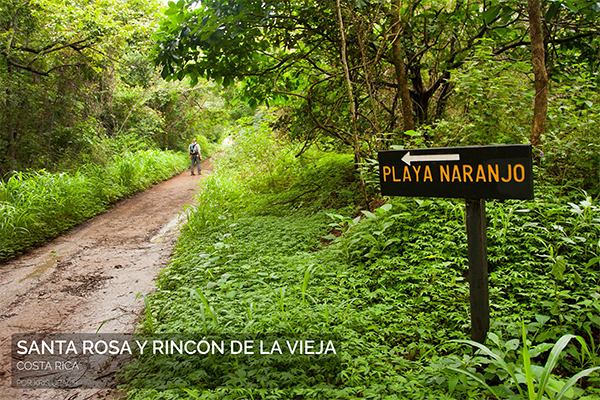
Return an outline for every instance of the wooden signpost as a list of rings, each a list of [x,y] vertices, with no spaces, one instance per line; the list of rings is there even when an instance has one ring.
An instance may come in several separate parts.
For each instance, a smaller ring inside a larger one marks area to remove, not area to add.
[[[394,196],[466,198],[466,223],[468,246],[471,321],[471,338],[480,343],[484,343],[489,327],[489,304],[485,199],[533,199],[532,145],[506,145],[504,146],[479,146],[382,151],[378,152],[381,191],[383,195]]]

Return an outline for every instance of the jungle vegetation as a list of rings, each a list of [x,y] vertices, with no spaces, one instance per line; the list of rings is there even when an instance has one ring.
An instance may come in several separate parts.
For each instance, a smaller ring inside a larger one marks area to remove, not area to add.
[[[68,3],[56,0],[5,0],[0,6],[0,152],[2,245],[11,256],[13,238],[40,228],[27,213],[35,202],[51,197],[38,179],[98,175],[112,167],[120,183],[130,167],[115,167],[124,159],[167,157],[154,172],[184,167],[175,160],[193,135],[209,154],[226,134],[232,143],[214,159],[215,174],[205,181],[197,207],[188,208],[188,220],[171,263],[158,278],[157,291],[148,297],[140,332],[147,334],[189,333],[235,337],[330,337],[340,345],[337,357],[318,363],[293,357],[196,359],[142,356],[124,371],[123,384],[129,399],[465,399],[596,399],[600,394],[600,228],[600,4],[593,0],[466,1],[406,0],[242,0],[170,1],[165,5],[149,0],[109,0]],[[488,249],[492,325],[484,347],[469,343],[468,275],[463,201],[448,199],[381,198],[378,187],[376,151],[386,149],[529,143],[534,147],[535,199],[530,201],[487,201]],[[76,205],[70,210],[74,223],[94,213]],[[143,186],[117,193],[101,192],[106,204]]]
[[[243,105],[226,111],[227,98],[217,86],[208,82],[192,87],[187,84],[166,83],[158,75],[149,56],[153,43],[151,37],[161,13],[162,4],[156,1],[120,0],[71,2],[55,1],[6,0],[0,3],[0,222],[0,260],[13,256],[34,245],[39,244],[103,210],[117,200],[182,170],[186,163],[185,150],[192,137],[196,137],[206,156],[215,150],[235,112],[243,116],[248,107]]]

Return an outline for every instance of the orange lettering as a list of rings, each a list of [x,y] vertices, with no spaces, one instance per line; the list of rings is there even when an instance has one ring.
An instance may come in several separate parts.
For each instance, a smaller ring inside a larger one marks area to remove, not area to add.
[[[492,182],[492,175],[497,183],[498,181],[499,183],[499,177],[498,166],[496,163],[494,172],[492,165],[488,165],[488,181],[491,182]]]
[[[400,179],[396,179],[395,174],[395,168],[393,165],[392,170],[392,177],[394,182],[402,182],[402,180]]]
[[[476,182],[479,182],[481,177],[481,180],[483,180],[483,182],[486,182],[486,179],[484,170],[482,164],[478,165],[477,171]]]
[[[413,165],[413,167],[412,165],[414,172],[415,170],[416,178],[416,182],[419,182],[419,172],[421,168],[421,166],[417,167]]]
[[[410,182],[411,180],[410,171],[408,167],[409,166],[405,166],[404,168],[404,172],[403,179],[405,182],[408,181]]]
[[[428,178],[430,182],[431,180],[432,182],[432,177],[430,168],[427,164],[425,167],[424,178],[424,182],[427,181]]]
[[[440,165],[440,176],[441,182],[444,182],[444,178],[446,178],[446,181],[450,181],[449,166],[445,165],[447,166]],[[444,168],[445,166],[445,170]]]
[[[525,178],[525,170],[523,165],[519,164],[517,164],[514,168],[514,179],[518,182],[523,182]],[[521,173],[521,177],[519,178],[517,178],[517,169],[520,169]]]
[[[463,181],[466,182],[467,182],[467,176],[470,182],[474,182],[473,181],[471,174],[473,172],[473,168],[469,165],[463,165]]]
[[[387,177],[391,172],[391,170],[389,166],[383,166],[382,170],[383,174],[383,179],[385,183],[387,181]]]
[[[512,180],[512,173],[511,164],[508,164],[508,178],[505,179],[503,176],[501,179],[503,182],[508,182],[511,180]]]
[[[459,169],[457,165],[454,165],[453,170],[452,177],[452,181],[453,183],[456,179],[460,182],[462,182]]]

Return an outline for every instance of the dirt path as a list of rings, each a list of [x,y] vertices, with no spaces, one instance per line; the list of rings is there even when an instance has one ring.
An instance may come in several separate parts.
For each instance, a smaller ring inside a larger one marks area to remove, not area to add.
[[[108,211],[85,223],[48,244],[14,260],[0,265],[0,399],[95,399],[114,398],[116,394],[106,390],[86,390],[14,389],[10,387],[10,338],[12,333],[94,333],[101,326],[101,333],[133,333],[143,306],[141,298],[135,299],[137,293],[151,293],[156,275],[166,266],[175,244],[182,206],[193,202],[200,180],[212,171],[208,160],[202,162],[203,176],[193,176],[187,171],[144,192],[118,203]]]

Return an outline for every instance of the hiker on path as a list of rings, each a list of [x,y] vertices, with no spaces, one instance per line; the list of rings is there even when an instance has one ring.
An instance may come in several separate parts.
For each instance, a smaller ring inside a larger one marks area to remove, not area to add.
[[[201,170],[200,161],[202,161],[202,158],[200,150],[200,146],[196,143],[196,139],[194,138],[188,149],[188,151],[190,158],[191,165],[190,168],[191,175],[195,175],[194,172],[194,164],[197,164],[197,170],[199,175],[201,174]]]

